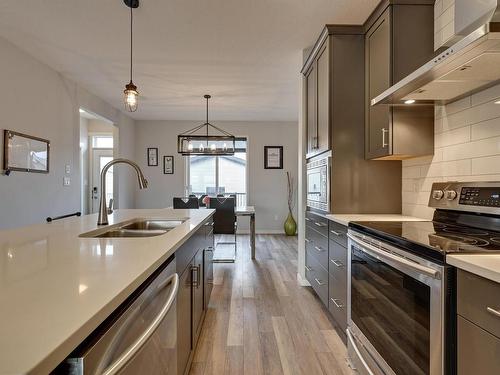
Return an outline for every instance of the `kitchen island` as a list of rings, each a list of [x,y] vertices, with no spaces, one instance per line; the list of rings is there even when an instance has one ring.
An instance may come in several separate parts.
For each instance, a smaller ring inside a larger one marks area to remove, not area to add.
[[[117,210],[109,217],[111,225],[138,218],[170,220],[182,220],[182,223],[163,235],[140,238],[83,238],[79,236],[97,229],[97,214],[9,230],[0,231],[0,374],[47,373],[52,370],[91,333],[183,244],[213,215],[214,210],[197,210],[149,209],[145,210]]]

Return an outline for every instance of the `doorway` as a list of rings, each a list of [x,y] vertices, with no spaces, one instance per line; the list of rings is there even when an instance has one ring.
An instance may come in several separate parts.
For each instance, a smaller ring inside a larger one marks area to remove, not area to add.
[[[81,179],[81,210],[82,214],[89,214],[98,212],[101,191],[100,174],[105,165],[114,158],[117,142],[118,128],[110,121],[80,108],[80,145]],[[106,177],[106,203],[109,205],[111,198],[115,202],[116,194],[116,190],[115,177],[112,166],[108,171]]]

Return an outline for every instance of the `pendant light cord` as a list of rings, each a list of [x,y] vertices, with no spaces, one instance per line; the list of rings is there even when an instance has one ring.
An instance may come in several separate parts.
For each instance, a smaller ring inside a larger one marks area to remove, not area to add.
[[[130,8],[130,82],[132,82],[132,69],[133,47],[133,9],[131,5]]]

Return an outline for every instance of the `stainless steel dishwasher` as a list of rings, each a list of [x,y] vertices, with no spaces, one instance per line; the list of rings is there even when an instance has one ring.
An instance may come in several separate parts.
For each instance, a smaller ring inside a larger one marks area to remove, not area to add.
[[[173,375],[177,373],[177,323],[176,300],[179,283],[179,279],[176,273],[175,258],[171,258],[157,271],[109,318],[83,343],[75,350],[56,372],[76,375],[151,374]]]

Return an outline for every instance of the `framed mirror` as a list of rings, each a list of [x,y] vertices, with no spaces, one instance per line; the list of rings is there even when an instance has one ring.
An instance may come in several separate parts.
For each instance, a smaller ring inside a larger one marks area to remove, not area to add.
[[[3,167],[7,174],[11,171],[33,172],[40,173],[49,173],[50,148],[50,141],[40,138],[24,134],[9,130],[4,130],[4,154]]]

